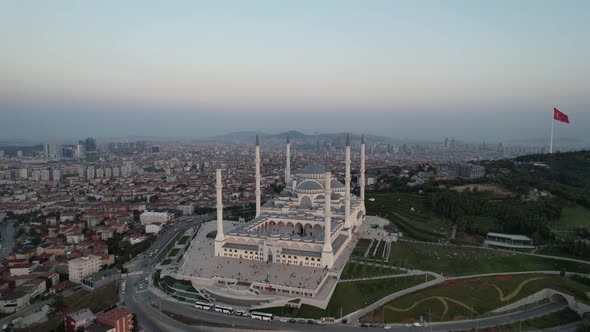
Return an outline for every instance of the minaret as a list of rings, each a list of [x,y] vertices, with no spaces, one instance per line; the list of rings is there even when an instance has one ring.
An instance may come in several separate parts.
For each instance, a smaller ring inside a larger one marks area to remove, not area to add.
[[[255,157],[255,166],[256,170],[255,181],[256,208],[256,217],[260,216],[261,212],[261,185],[260,162],[260,145],[258,132],[256,136]]]
[[[365,137],[363,132],[361,140],[361,153],[360,174],[360,179],[359,183],[360,189],[360,196],[361,202],[364,207],[365,197]]]
[[[326,166],[324,191],[325,201],[325,212],[324,210],[325,217],[324,228],[325,232],[324,239],[324,243],[322,253],[322,257],[325,265],[331,268],[333,263],[333,249],[331,243],[331,179],[331,175],[329,155],[327,155],[327,159]]]
[[[286,149],[286,158],[285,177],[285,183],[287,183],[291,176],[291,172],[290,161],[291,157],[290,140],[289,136],[287,134]]]
[[[344,220],[345,220],[344,228],[348,228],[350,232],[351,227],[350,220],[350,184],[351,180],[350,171],[351,162],[350,157],[350,138],[348,133],[346,137],[345,160],[345,216]]]
[[[222,170],[218,168],[216,171],[216,183],[217,203],[216,208],[217,206],[217,234],[215,240],[217,242],[221,242],[225,241],[225,238],[223,224],[223,214],[222,191]]]

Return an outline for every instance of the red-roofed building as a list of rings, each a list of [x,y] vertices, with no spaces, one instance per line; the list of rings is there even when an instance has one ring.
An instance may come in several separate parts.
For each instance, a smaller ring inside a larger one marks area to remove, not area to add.
[[[109,326],[114,327],[116,332],[128,332],[132,331],[133,325],[133,314],[128,310],[124,308],[116,308],[101,314],[97,316],[96,321],[98,323]]]

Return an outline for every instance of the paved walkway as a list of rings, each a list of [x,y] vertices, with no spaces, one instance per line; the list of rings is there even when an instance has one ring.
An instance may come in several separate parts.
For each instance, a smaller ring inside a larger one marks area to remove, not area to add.
[[[388,295],[364,308],[352,313],[345,316],[337,320],[337,322],[341,322],[345,320],[348,322],[354,322],[369,313],[375,310],[381,306],[395,299],[405,295],[409,294],[418,290],[424,289],[444,282],[446,279],[441,276],[436,276],[433,280],[396,292]]]

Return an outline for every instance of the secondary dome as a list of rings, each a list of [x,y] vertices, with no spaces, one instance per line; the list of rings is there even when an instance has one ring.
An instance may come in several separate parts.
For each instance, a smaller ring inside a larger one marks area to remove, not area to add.
[[[339,188],[343,188],[346,186],[340,182],[340,181],[336,179],[332,179],[331,182],[331,187],[335,189]]]
[[[318,182],[309,180],[307,180],[302,182],[297,186],[298,191],[299,190],[320,190],[323,188],[322,187]]]

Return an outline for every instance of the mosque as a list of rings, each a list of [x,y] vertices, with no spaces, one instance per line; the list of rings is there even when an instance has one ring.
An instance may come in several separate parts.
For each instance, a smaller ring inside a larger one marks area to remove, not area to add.
[[[214,243],[214,256],[301,266],[331,269],[352,238],[355,232],[365,219],[366,210],[364,204],[365,182],[365,140],[363,135],[361,139],[360,182],[360,198],[350,193],[351,174],[350,138],[347,134],[345,153],[345,184],[332,176],[329,159],[325,165],[313,164],[305,166],[299,174],[292,175],[290,164],[290,142],[288,137],[286,146],[285,189],[280,193],[278,198],[270,200],[261,205],[260,141],[257,134],[255,152],[256,182],[255,186],[256,204],[256,216],[251,221],[238,224],[231,229],[224,230],[222,194],[222,173],[219,168],[216,172],[217,211],[217,231]]]

